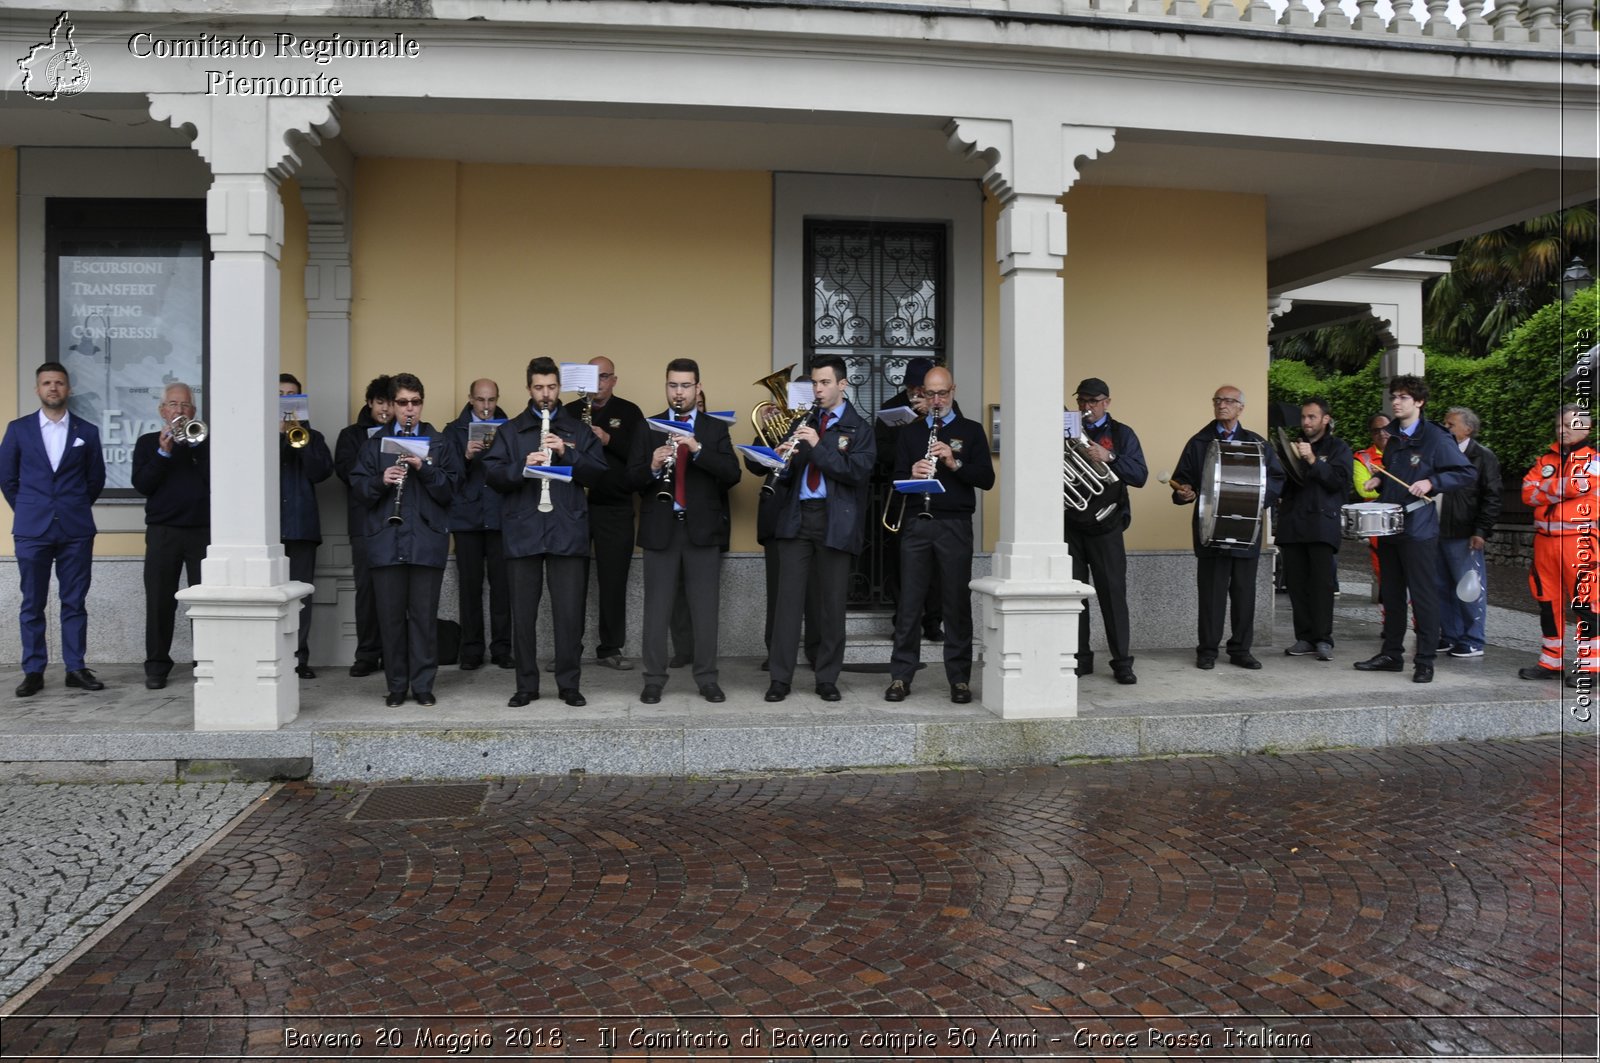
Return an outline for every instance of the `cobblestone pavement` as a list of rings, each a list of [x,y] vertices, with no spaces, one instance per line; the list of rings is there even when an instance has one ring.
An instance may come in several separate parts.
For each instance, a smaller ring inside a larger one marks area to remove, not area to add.
[[[421,819],[463,791],[430,791],[429,804],[386,810],[376,803],[416,791],[290,786],[280,791],[0,1027],[5,1057],[115,1056],[442,1057],[446,1054],[605,1058],[969,1058],[1189,1056],[1295,1059],[1474,1054],[1595,1057],[1597,760],[1592,738],[1247,757],[1081,764],[1061,768],[692,780],[559,778],[481,783],[451,818]]]
[[[267,789],[264,784],[86,786],[82,785],[0,785],[0,944],[0,1005],[63,957]]]

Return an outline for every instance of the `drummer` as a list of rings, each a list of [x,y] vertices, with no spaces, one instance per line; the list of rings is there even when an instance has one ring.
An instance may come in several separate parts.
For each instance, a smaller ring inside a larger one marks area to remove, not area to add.
[[[1430,393],[1427,383],[1417,376],[1397,376],[1389,383],[1390,403],[1394,418],[1384,450],[1379,501],[1405,507],[1401,534],[1379,537],[1380,599],[1383,610],[1382,645],[1378,654],[1353,666],[1362,671],[1403,672],[1407,592],[1415,612],[1416,644],[1413,660],[1413,683],[1432,682],[1440,632],[1438,561],[1439,516],[1436,498],[1443,492],[1469,489],[1476,483],[1477,471],[1447,431],[1423,417],[1423,410]]]
[[[1303,477],[1287,482],[1280,502],[1276,539],[1283,556],[1286,583],[1293,613],[1295,641],[1285,652],[1290,656],[1316,655],[1319,661],[1332,661],[1333,640],[1332,631],[1336,557],[1341,540],[1340,510],[1351,490],[1354,459],[1348,445],[1330,433],[1331,419],[1327,400],[1313,397],[1301,406],[1301,439],[1291,445],[1303,464]]]
[[[1231,630],[1226,646],[1229,663],[1245,669],[1261,669],[1261,663],[1251,654],[1256,603],[1256,580],[1262,538],[1259,521],[1253,541],[1247,544],[1208,545],[1202,538],[1198,506],[1193,522],[1193,541],[1197,562],[1198,612],[1196,666],[1207,671],[1215,667],[1225,616],[1231,603]],[[1212,400],[1213,419],[1187,442],[1169,483],[1175,505],[1193,504],[1204,479],[1207,451],[1212,442],[1257,443],[1261,458],[1255,474],[1265,479],[1265,495],[1260,508],[1270,508],[1282,492],[1286,478],[1274,450],[1263,438],[1238,424],[1245,405],[1243,391],[1233,386],[1218,387]],[[1213,506],[1242,505],[1255,511],[1259,483],[1248,490],[1248,499],[1207,499]],[[1258,518],[1260,512],[1245,512],[1240,515]]]

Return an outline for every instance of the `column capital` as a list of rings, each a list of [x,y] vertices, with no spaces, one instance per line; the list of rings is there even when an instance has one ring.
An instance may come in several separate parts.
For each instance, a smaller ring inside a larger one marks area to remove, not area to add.
[[[317,146],[323,139],[336,136],[339,130],[338,108],[331,97],[250,97],[214,96],[197,93],[148,93],[151,116],[193,136],[193,149],[204,158],[214,174],[271,174],[280,179],[290,176],[301,166],[301,141]]]
[[[995,198],[1005,204],[1020,193],[1061,197],[1078,181],[1078,159],[1091,160],[1113,149],[1116,131],[1106,127],[1077,125],[1042,119],[999,119],[955,117],[945,127],[951,149],[972,158],[981,158],[989,165],[983,183]]]

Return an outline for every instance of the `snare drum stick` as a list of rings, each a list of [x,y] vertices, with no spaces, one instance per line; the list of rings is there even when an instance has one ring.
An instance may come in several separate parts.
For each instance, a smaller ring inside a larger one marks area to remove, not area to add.
[[[1408,490],[1412,485],[1403,480],[1381,467],[1371,470],[1387,477]],[[1442,496],[1442,493],[1431,496],[1426,496],[1418,500],[1418,504],[1437,503]]]

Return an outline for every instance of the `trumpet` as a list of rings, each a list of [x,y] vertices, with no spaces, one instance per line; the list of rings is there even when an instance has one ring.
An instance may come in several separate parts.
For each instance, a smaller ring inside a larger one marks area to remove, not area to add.
[[[938,406],[930,406],[928,412],[933,420],[923,461],[934,462],[934,446],[939,442],[937,431],[942,412]],[[903,523],[907,502],[907,494],[899,493],[900,508],[897,517],[891,522],[888,515],[889,508],[886,504],[881,526],[891,533],[898,533]],[[922,497],[922,511],[917,515],[919,519],[931,519],[932,515],[930,510],[931,500],[928,494],[924,493]],[[937,474],[937,468],[931,469],[928,478],[932,480]]]
[[[208,435],[208,428],[206,424],[199,420],[180,414],[167,423],[173,438],[190,446],[194,446],[204,442]]]
[[[551,481],[547,478],[542,478],[540,496],[537,508],[540,513],[548,513],[553,511],[553,504],[551,498]],[[541,424],[541,444],[549,433],[550,411],[545,408],[540,408]],[[548,445],[542,445],[541,449],[547,467],[551,458],[551,451]]]
[[[286,423],[285,434],[289,447],[296,449],[301,449],[308,445],[311,438],[309,429],[302,424],[292,411],[284,419]]]
[[[1067,435],[1064,439],[1063,462],[1063,495],[1065,505],[1079,512],[1088,512],[1094,499],[1107,493],[1112,485],[1121,481],[1107,463],[1098,461],[1088,456],[1086,443],[1078,437]],[[1093,517],[1096,522],[1103,521],[1117,510],[1118,504],[1114,499],[1094,511]]]
[[[403,495],[408,476],[409,469],[405,461],[405,455],[400,455],[396,457],[395,466],[400,467],[402,471],[401,478],[396,488],[393,510],[386,520],[386,523],[392,526],[404,525],[404,518],[402,514],[402,507]]]

